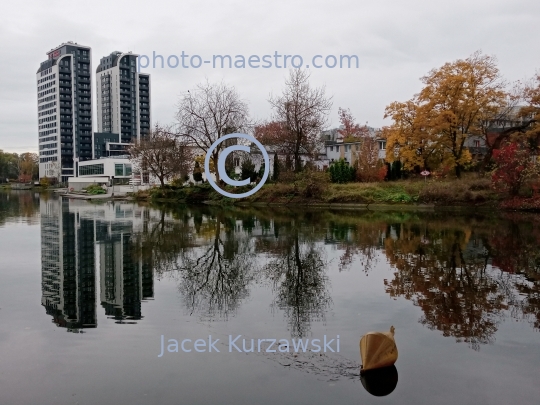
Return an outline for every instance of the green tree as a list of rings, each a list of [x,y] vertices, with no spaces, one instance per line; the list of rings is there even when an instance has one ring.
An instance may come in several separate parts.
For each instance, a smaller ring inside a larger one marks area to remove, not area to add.
[[[202,173],[199,162],[197,161],[196,160],[193,172],[193,177],[194,181],[198,182],[202,181],[203,178]]]
[[[261,180],[263,178],[265,170],[265,163],[264,160],[261,164],[261,165],[258,172],[258,176]]]
[[[355,177],[356,172],[355,168],[351,166],[343,159],[339,159],[339,160],[333,163],[329,168],[330,179],[334,183],[345,183],[353,181]]]
[[[241,179],[244,180],[249,178],[251,182],[252,181],[255,181],[257,176],[257,172],[255,170],[255,166],[251,159],[249,157],[245,159],[244,159],[241,166]]]

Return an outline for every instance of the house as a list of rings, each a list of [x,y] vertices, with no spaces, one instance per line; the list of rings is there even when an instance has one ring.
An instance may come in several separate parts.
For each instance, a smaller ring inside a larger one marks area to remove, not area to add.
[[[354,139],[347,140],[340,134],[338,128],[330,129],[321,133],[324,142],[325,154],[329,164],[340,159],[344,159],[349,164],[354,165],[357,154],[356,152],[360,151],[361,143],[361,139]],[[384,160],[386,156],[386,140],[380,137],[380,130],[372,127],[367,127],[368,131],[368,135],[376,140],[376,146],[378,149],[378,158]]]

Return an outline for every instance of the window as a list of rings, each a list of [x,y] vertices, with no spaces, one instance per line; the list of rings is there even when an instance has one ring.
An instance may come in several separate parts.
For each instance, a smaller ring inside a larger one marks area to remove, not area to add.
[[[330,146],[330,151],[333,152],[333,146]]]
[[[480,141],[478,140],[474,140],[474,147],[478,147],[476,148],[480,147]]]
[[[104,174],[104,164],[95,164],[91,165],[79,166],[79,176],[97,175]]]
[[[132,168],[131,164],[115,164],[115,176],[131,176],[132,174]]]
[[[386,141],[382,140],[384,141],[379,141],[379,149],[381,150],[385,150],[386,148]]]

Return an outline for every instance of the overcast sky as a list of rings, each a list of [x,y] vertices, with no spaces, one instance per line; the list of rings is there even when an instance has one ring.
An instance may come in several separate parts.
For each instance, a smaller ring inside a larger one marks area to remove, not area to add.
[[[151,55],[153,51],[162,55],[198,54],[208,61],[215,54],[248,55],[282,54],[301,55],[306,65],[314,55],[358,54],[359,69],[310,69],[313,86],[325,85],[328,95],[333,96],[334,109],[330,117],[331,127],[338,124],[337,107],[350,108],[357,121],[377,127],[383,125],[384,107],[394,100],[407,100],[420,89],[420,76],[448,61],[466,57],[477,50],[497,56],[502,74],[510,81],[529,78],[540,68],[539,36],[540,4],[539,0],[417,0],[321,1],[317,0],[229,1],[225,0],[79,1],[18,1],[3,4],[0,20],[0,42],[2,52],[0,62],[0,149],[12,152],[37,151],[37,95],[35,75],[40,63],[47,58],[46,52],[64,42],[71,41],[92,47],[92,66],[94,73],[100,58],[116,50]],[[145,69],[152,77],[152,121],[166,124],[174,122],[175,106],[181,94],[206,78],[212,81],[223,81],[234,86],[249,104],[252,118],[267,119],[271,113],[267,100],[271,93],[280,93],[288,69],[216,69],[204,65],[200,69],[165,68]],[[94,106],[95,110],[95,81],[93,77]]]

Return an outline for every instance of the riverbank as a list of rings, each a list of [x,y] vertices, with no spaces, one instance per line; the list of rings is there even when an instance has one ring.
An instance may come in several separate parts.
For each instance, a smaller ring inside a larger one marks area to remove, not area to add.
[[[208,183],[189,187],[174,187],[156,188],[133,194],[129,198],[141,201],[166,202],[193,204],[256,206],[289,206],[298,205],[302,206],[379,209],[424,209],[462,207],[483,208],[493,210],[514,210],[535,211],[540,210],[540,198],[524,195],[510,199],[492,188],[490,180],[485,178],[464,178],[466,179],[432,180],[428,181],[408,180],[374,183],[320,184],[306,182],[274,183],[267,184],[252,196],[241,199],[233,199],[225,197],[213,190]],[[233,192],[246,192],[250,187],[237,188],[225,187],[226,190]]]

